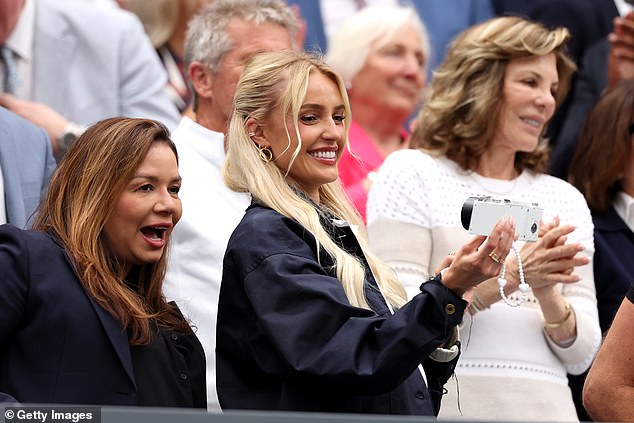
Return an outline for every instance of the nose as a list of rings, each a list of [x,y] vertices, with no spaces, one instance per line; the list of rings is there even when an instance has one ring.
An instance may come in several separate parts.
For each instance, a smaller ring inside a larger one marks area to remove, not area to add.
[[[542,94],[537,97],[536,102],[538,106],[545,108],[549,115],[553,114],[556,106],[556,100],[553,94],[550,89],[545,89]]]
[[[411,53],[406,55],[403,59],[403,65],[402,69],[404,75],[412,80],[416,81],[418,85],[423,85],[425,81],[424,66],[424,62],[421,62],[421,57],[415,53]]]
[[[337,122],[332,118],[328,120],[328,124],[325,127],[322,134],[322,138],[328,140],[332,140],[337,141],[341,139],[345,130],[345,126]]]
[[[164,215],[177,215],[181,208],[181,204],[180,199],[166,189],[157,192],[157,197],[154,203],[153,212]]]

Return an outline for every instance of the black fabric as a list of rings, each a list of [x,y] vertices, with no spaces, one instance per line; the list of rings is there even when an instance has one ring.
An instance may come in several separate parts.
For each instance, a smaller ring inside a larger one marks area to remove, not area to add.
[[[365,291],[371,310],[351,306],[340,283],[336,277],[332,260],[323,249],[318,249],[315,238],[306,228],[266,207],[252,205],[232,235],[225,256],[218,312],[216,349],[217,388],[222,409],[245,409],[433,415],[434,409],[427,389],[417,367],[442,342],[461,321],[466,303],[436,280],[423,284],[421,293],[392,316],[370,272],[366,273]],[[350,227],[325,227],[338,242],[354,255],[361,251]],[[455,314],[446,313],[448,303],[455,305]]]
[[[185,334],[177,333],[165,327],[154,325],[155,331],[149,344],[141,346],[134,346],[130,348],[137,389],[138,406],[207,408],[206,392],[206,372],[204,351],[198,339],[193,333]]]

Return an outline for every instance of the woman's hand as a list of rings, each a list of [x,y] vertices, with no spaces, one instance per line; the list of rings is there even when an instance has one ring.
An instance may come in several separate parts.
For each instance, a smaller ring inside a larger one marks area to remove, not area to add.
[[[489,236],[476,236],[469,242],[456,251],[455,256],[445,258],[443,262],[450,263],[449,267],[442,274],[442,283],[461,297],[466,291],[482,281],[498,275],[501,269],[502,264],[509,252],[515,237],[515,222],[511,217],[502,219],[498,222]]]
[[[542,225],[540,229],[540,236],[537,242],[525,244],[520,252],[525,279],[530,286],[537,299],[543,296],[550,296],[556,284],[561,283],[574,283],[580,280],[579,276],[573,273],[575,267],[590,263],[588,257],[578,254],[585,248],[577,243],[567,243],[567,236],[574,231],[574,227],[570,225],[560,225],[559,219],[555,218],[552,222]],[[509,262],[509,268],[514,277],[516,283],[519,278],[516,257],[510,257]]]

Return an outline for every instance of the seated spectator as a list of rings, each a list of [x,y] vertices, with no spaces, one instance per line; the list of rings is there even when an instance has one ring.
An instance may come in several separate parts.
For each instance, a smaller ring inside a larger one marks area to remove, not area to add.
[[[13,0],[0,2],[0,45],[4,45],[0,68],[6,77],[0,104],[46,130],[53,147],[54,153],[59,159],[86,126],[105,118],[118,116],[141,117],[159,120],[171,129],[177,125],[179,114],[167,95],[165,72],[142,26],[136,17],[130,13],[114,8],[67,0]]]
[[[31,222],[37,207],[44,196],[51,176],[56,166],[49,141],[44,131],[24,119],[5,109],[0,106],[0,224],[9,223],[20,228],[24,228]]]
[[[203,348],[176,306],[165,301],[161,290],[170,235],[181,214],[181,205],[178,196],[181,181],[176,150],[165,127],[156,120],[113,118],[96,123],[79,137],[57,168],[32,230],[22,230],[10,225],[0,226],[0,268],[3,274],[0,289],[0,401],[21,403],[119,405],[166,407],[205,407],[205,365]]]
[[[421,292],[409,302],[392,271],[369,251],[362,222],[346,199],[338,179],[337,161],[346,147],[350,108],[342,78],[317,58],[302,53],[280,52],[259,54],[246,67],[238,83],[228,133],[228,152],[224,170],[225,181],[232,190],[251,193],[254,201],[230,238],[224,262],[218,309],[216,356],[218,393],[222,409],[242,409],[432,415],[437,412],[444,383],[451,374],[459,347],[449,339],[462,317],[466,303],[459,296],[481,280],[499,273],[501,265],[490,259],[490,255],[506,256],[513,241],[514,221],[505,218],[495,226],[490,237],[476,236],[443,262],[448,268],[420,287]],[[424,370],[419,366],[425,361],[429,365]]]
[[[462,223],[461,210],[466,198],[487,196],[537,204],[543,209],[543,222],[537,242],[518,242],[513,255],[491,258],[505,264],[505,277],[488,279],[467,294],[471,306],[463,324],[467,345],[456,368],[457,381],[450,382],[440,415],[442,419],[576,421],[577,417],[565,373],[583,373],[589,366],[601,342],[591,263],[593,251],[591,216],[583,196],[571,185],[544,173],[548,150],[543,133],[559,102],[564,98],[575,66],[564,49],[570,33],[563,27],[552,29],[519,17],[499,17],[470,28],[455,39],[436,73],[411,137],[412,149],[393,152],[384,162],[373,185],[368,202],[368,219],[371,247],[394,268],[411,296],[416,293],[418,280],[428,277],[450,251],[456,250],[469,236]]]
[[[579,141],[570,168],[570,181],[584,194],[593,215],[595,250],[594,257],[594,277],[601,330],[606,333],[634,278],[634,262],[631,257],[634,250],[634,150],[632,146],[634,107],[634,79],[628,79],[618,84],[601,98],[588,115],[580,133]]]
[[[425,67],[430,54],[428,37],[425,29],[414,9],[398,6],[370,6],[351,16],[333,37],[326,61],[345,79],[353,115],[349,132],[350,151],[344,151],[339,164],[339,175],[348,195],[364,219],[365,214],[367,194],[372,182],[372,177],[387,155],[396,150],[408,147],[406,123],[419,104],[425,82]]]

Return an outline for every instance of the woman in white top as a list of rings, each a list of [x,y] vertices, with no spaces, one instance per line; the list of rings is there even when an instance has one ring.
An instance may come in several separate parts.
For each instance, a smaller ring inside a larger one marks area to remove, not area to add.
[[[411,139],[413,149],[392,153],[384,163],[369,196],[368,211],[370,242],[377,253],[397,270],[399,278],[409,289],[435,269],[444,257],[471,237],[462,226],[460,214],[463,203],[469,196],[488,196],[538,204],[543,210],[543,221],[538,242],[516,243],[528,289],[526,294],[519,290],[520,279],[519,264],[513,252],[505,258],[507,284],[502,288],[507,301],[503,301],[497,278],[491,278],[464,296],[471,303],[462,326],[463,353],[456,370],[458,386],[449,386],[439,418],[457,419],[577,421],[577,417],[565,373],[579,374],[588,368],[601,342],[591,264],[593,252],[593,224],[584,197],[571,184],[544,174],[548,153],[542,134],[558,103],[564,98],[575,66],[564,52],[569,33],[564,27],[552,30],[518,17],[499,17],[466,30],[454,41],[436,74]]]

